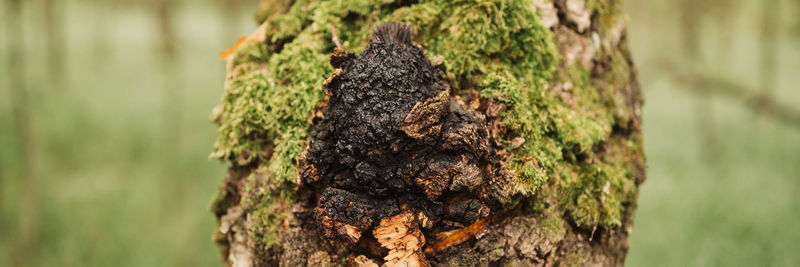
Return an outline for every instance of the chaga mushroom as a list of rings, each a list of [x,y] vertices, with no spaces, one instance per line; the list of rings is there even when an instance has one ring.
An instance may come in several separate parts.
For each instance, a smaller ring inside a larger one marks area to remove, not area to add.
[[[348,191],[329,187],[324,190],[319,201],[320,205],[314,210],[315,216],[322,226],[328,236],[342,236],[353,242],[357,242],[361,237],[362,233],[370,229],[374,221],[386,216],[396,213],[398,209],[391,200],[387,200],[376,202],[372,202],[370,198],[352,193]]]
[[[426,264],[422,255],[425,237],[418,228],[420,224],[433,233],[452,230],[490,215],[489,203],[496,201],[482,197],[481,187],[498,186],[490,175],[503,172],[491,169],[500,167],[499,158],[491,155],[489,136],[483,116],[455,101],[444,73],[427,59],[421,47],[412,44],[410,27],[396,23],[379,25],[364,52],[359,55],[336,48],[330,60],[336,71],[322,84],[328,97],[323,116],[318,117],[308,146],[297,163],[300,187],[316,189],[314,217],[322,230],[328,237],[338,237],[363,245],[363,235],[372,233],[379,244],[390,251],[388,255],[375,255],[394,263],[414,262],[422,267]],[[459,201],[451,200],[458,195]],[[417,222],[416,217],[425,219]]]
[[[424,103],[416,103],[408,115],[406,116],[400,129],[406,133],[409,136],[416,139],[421,139],[427,136],[437,136],[441,131],[442,126],[440,122],[448,113],[449,97],[449,90],[445,90],[438,93],[435,97],[427,99]]]

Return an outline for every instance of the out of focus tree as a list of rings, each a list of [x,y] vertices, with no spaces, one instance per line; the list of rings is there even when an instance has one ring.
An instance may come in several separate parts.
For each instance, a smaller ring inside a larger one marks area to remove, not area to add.
[[[765,97],[772,97],[777,77],[777,73],[776,69],[777,65],[778,42],[777,38],[778,26],[780,15],[780,1],[776,0],[763,0],[762,11],[762,16],[760,46],[760,73],[760,85]]]
[[[683,57],[688,64],[699,65],[702,59],[700,49],[699,36],[705,16],[713,6],[713,0],[682,0],[680,7],[681,25],[681,46],[684,54]],[[713,123],[712,96],[705,90],[695,87],[693,90],[696,94],[694,109],[698,128],[700,132],[703,144],[702,149],[707,159],[713,159],[715,154],[716,146],[715,133]]]
[[[715,144],[713,121],[710,104],[712,93],[735,98],[742,102],[755,113],[762,114],[800,126],[800,110],[783,104],[774,99],[773,93],[778,77],[778,53],[780,48],[778,43],[781,4],[779,0],[764,0],[761,9],[760,25],[761,29],[757,54],[759,58],[758,87],[753,89],[719,75],[715,75],[704,69],[699,41],[700,31],[706,19],[714,19],[719,35],[716,48],[717,72],[724,72],[725,63],[730,58],[728,54],[732,32],[729,27],[739,5],[735,2],[716,0],[704,0],[698,1],[684,0],[681,6],[681,45],[684,56],[684,66],[679,68],[674,61],[665,63],[665,70],[672,72],[677,81],[691,88],[696,95],[695,113],[705,148],[704,152],[709,159],[713,159]]]
[[[160,37],[161,48],[163,53],[162,55],[167,62],[174,62],[176,55],[176,34],[174,29],[173,20],[176,0],[155,0],[154,3],[156,15],[158,21],[158,25]]]
[[[110,56],[109,37],[110,32],[109,29],[111,23],[109,14],[115,11],[111,9],[112,4],[105,0],[92,0],[94,11],[92,14],[94,20],[92,34],[92,63],[95,68],[102,67],[107,62],[107,58]]]
[[[165,114],[162,130],[166,132],[164,136],[166,144],[173,145],[179,142],[179,138],[181,131],[181,121],[183,101],[183,88],[181,87],[179,73],[176,69],[177,59],[177,38],[173,22],[177,0],[154,0],[156,16],[158,21],[159,35],[161,42],[161,58],[158,62],[162,68],[162,72],[164,92],[164,101],[163,105]]]
[[[45,41],[47,48],[47,53],[49,76],[52,88],[59,87],[64,90],[69,85],[65,83],[65,70],[64,53],[66,44],[64,36],[64,23],[63,16],[62,1],[52,0],[43,0],[44,13],[42,17],[44,19],[45,37]]]
[[[729,56],[730,52],[731,43],[734,32],[729,26],[733,23],[739,10],[740,5],[738,1],[720,0],[712,0],[711,16],[713,19],[712,25],[716,27],[714,32],[717,34],[715,49],[716,53],[713,60],[719,63],[715,65],[722,71],[727,67],[731,57]]]
[[[6,62],[8,71],[10,100],[12,111],[12,118],[18,145],[18,159],[20,163],[20,171],[18,176],[21,181],[22,188],[20,206],[19,237],[21,246],[16,249],[23,251],[36,245],[39,234],[39,204],[37,178],[33,164],[35,156],[33,122],[34,118],[29,99],[30,89],[25,81],[26,75],[26,61],[23,44],[25,38],[23,28],[23,0],[6,0],[7,7],[4,17],[5,30],[8,49]]]

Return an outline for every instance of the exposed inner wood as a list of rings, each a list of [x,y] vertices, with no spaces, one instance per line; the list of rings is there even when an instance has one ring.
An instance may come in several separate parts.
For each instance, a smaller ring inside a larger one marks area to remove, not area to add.
[[[409,212],[405,212],[394,216],[383,218],[378,227],[372,232],[382,247],[389,249],[389,253],[384,258],[385,261],[384,266],[430,266],[425,260],[422,252],[422,248],[425,244],[425,237],[419,229],[415,218],[413,214]]]

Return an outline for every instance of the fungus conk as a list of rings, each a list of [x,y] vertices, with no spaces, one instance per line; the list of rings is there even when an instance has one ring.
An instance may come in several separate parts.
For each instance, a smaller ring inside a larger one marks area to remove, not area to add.
[[[434,232],[452,230],[489,215],[492,205],[499,202],[490,195],[484,195],[482,190],[490,182],[498,183],[501,179],[491,177],[504,172],[497,170],[501,165],[490,154],[488,135],[483,117],[467,109],[450,94],[450,86],[442,70],[436,67],[426,58],[422,47],[411,43],[411,27],[396,23],[389,23],[376,27],[365,51],[359,55],[336,48],[330,60],[335,72],[323,85],[329,99],[322,118],[317,122],[307,151],[299,164],[304,185],[318,187],[321,193],[314,215],[327,235],[343,237],[357,243],[363,233],[370,233],[382,219],[400,214],[416,214],[426,219],[426,227]]]

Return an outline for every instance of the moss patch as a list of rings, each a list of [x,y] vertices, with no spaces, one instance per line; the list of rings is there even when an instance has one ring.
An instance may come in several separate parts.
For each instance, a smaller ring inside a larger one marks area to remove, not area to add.
[[[590,10],[592,14],[596,19],[599,24],[600,28],[607,29],[613,25],[614,25],[614,21],[621,13],[623,5],[623,0],[586,0],[586,7]]]
[[[284,221],[288,219],[291,203],[290,199],[282,199],[277,196],[266,195],[264,198],[261,198],[259,203],[248,211],[249,217],[247,221],[250,238],[255,241],[254,248],[260,251],[264,251],[270,248],[280,246],[284,232]]]

